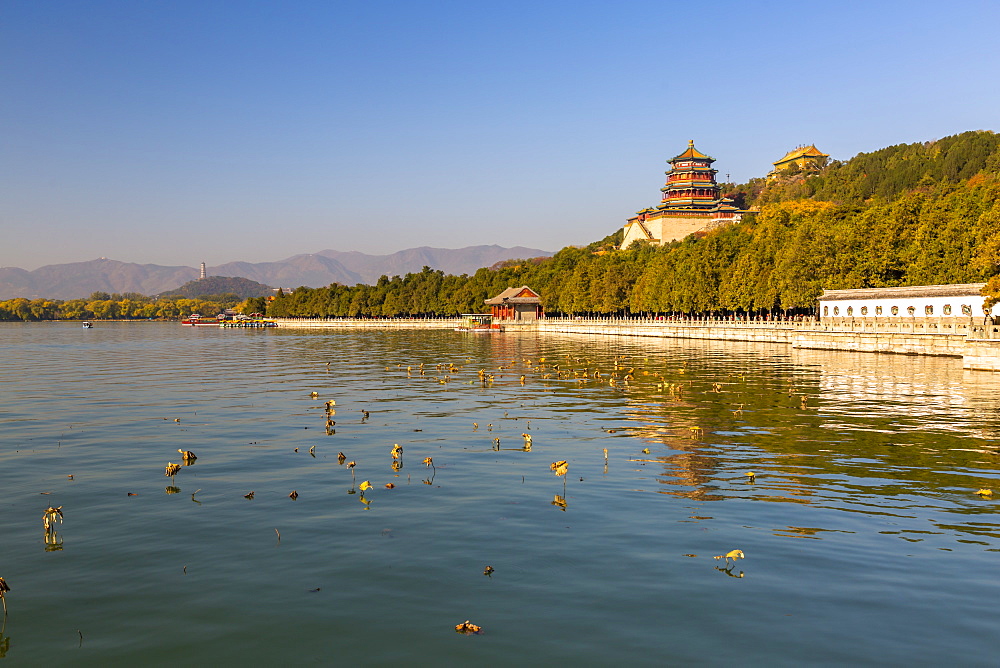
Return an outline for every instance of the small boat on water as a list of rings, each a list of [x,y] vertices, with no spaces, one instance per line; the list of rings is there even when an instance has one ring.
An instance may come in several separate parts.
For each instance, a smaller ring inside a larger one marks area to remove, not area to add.
[[[259,318],[240,318],[233,320],[225,320],[220,322],[218,326],[225,328],[269,328],[278,327],[277,322],[270,320]]]
[[[462,324],[454,329],[457,331],[476,333],[499,333],[503,331],[502,327],[498,324],[492,322],[493,317],[492,314],[461,314]]]
[[[180,324],[187,326],[217,326],[220,324],[220,320],[216,317],[203,317],[199,314],[192,314],[187,318],[182,320]]]
[[[209,326],[227,328],[268,328],[277,327],[277,323],[273,320],[266,319],[256,314],[253,316],[249,316],[241,314],[231,315],[224,313],[214,317],[204,317],[198,314],[192,314],[187,318],[182,320],[181,324],[187,326]]]
[[[90,329],[93,328],[93,324],[88,321],[86,321],[82,323],[82,328],[86,329]]]

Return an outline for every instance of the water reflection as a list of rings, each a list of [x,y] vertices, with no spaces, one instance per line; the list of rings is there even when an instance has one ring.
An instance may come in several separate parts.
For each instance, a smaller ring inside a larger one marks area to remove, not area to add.
[[[725,567],[721,566],[716,566],[715,569],[716,570],[727,575],[731,577],[740,578],[744,578],[744,571],[740,570],[734,574],[733,569],[735,568],[735,564],[731,564]]]
[[[63,539],[53,526],[44,530],[44,537],[45,551],[48,552],[59,551],[63,549]]]

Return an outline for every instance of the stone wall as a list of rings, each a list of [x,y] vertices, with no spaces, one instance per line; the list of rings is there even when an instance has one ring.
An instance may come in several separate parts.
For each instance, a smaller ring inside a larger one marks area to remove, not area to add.
[[[963,359],[963,368],[969,370],[1000,371],[1000,341],[987,339],[969,339],[966,343]]]
[[[675,321],[612,319],[549,318],[536,321],[502,321],[502,326],[508,333],[570,333],[595,335],[670,338],[781,344],[800,349],[835,350],[875,353],[962,357],[964,369],[1000,371],[1000,326],[975,326],[929,331],[916,325],[894,328],[865,327],[857,323],[839,328],[810,320],[794,322]],[[424,319],[276,319],[279,328],[374,329],[452,329],[462,324],[458,318]]]

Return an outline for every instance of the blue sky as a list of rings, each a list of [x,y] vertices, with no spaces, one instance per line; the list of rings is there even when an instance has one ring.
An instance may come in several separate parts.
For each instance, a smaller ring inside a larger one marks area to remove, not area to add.
[[[481,243],[553,249],[592,242],[617,229],[634,211],[657,202],[667,159],[682,151],[690,138],[737,182],[765,174],[772,162],[797,145],[813,143],[835,157],[977,129],[999,130],[1000,2],[616,2],[506,1],[146,2],[6,0],[0,30],[0,266],[33,267],[98,258],[169,265],[273,260],[329,248],[384,253],[421,245],[454,248]]]

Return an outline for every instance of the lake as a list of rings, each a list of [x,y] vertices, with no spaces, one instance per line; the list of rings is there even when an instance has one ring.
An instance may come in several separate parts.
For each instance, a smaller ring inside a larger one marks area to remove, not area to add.
[[[98,323],[89,331],[74,323],[0,324],[0,574],[10,586],[0,654],[11,665],[367,664],[611,665],[996,664],[1000,479],[1000,395],[995,374],[963,371],[958,359],[793,350],[783,345],[521,333],[473,335],[450,331],[225,330],[165,323]],[[169,478],[166,463],[182,463],[178,449],[194,451],[198,459]],[[48,506],[61,507],[65,519],[46,532],[41,517]],[[462,635],[454,627],[469,619],[482,633]],[[714,559],[740,549],[744,559]],[[551,469],[566,460],[564,477]]]

